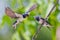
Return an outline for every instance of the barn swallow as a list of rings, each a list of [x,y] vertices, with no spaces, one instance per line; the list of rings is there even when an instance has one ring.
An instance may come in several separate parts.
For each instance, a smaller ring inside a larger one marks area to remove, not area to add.
[[[16,13],[11,9],[8,7],[5,8],[5,11],[6,15],[12,18],[18,19],[13,23],[13,26],[16,30],[16,25],[24,20],[24,17],[25,19],[28,15],[29,17],[29,12],[30,12],[36,8],[38,6],[35,4],[33,5],[29,8],[27,12],[24,13],[26,14],[20,14]]]
[[[45,26],[50,27],[51,25],[48,21],[41,17],[37,16],[35,16],[35,19],[39,22],[37,23],[42,24],[43,22],[43,26]]]

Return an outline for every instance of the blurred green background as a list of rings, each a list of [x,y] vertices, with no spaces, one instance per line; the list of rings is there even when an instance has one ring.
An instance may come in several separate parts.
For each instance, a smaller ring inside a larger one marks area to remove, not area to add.
[[[37,30],[39,24],[38,23],[34,18],[34,16],[40,16],[44,18],[45,18],[51,8],[52,8],[53,4],[57,3],[56,2],[56,0],[0,0],[0,40],[31,40],[32,38],[32,37]],[[56,40],[56,30],[58,26],[59,28],[60,24],[60,0],[57,5],[56,6],[56,7],[51,14],[48,19],[48,22],[54,27],[50,27],[53,29],[50,30],[46,27],[42,27],[40,33],[39,33],[37,38],[35,39],[38,40]],[[9,7],[15,12],[22,14],[25,14],[23,13],[27,11],[25,10],[28,10],[31,6],[32,5],[35,3],[37,3],[38,7],[32,11],[30,12],[30,16],[26,18],[25,19],[23,22],[18,24],[16,30],[13,29],[12,25],[16,19],[12,19],[8,16],[5,14],[5,7]]]

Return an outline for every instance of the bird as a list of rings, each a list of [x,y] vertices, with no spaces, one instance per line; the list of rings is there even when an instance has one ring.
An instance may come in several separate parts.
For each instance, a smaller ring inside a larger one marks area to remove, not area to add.
[[[30,12],[36,8],[37,6],[37,4],[33,4],[28,10],[29,11],[27,11],[23,14],[19,14],[13,11],[11,8],[7,7],[6,6],[5,11],[6,15],[12,18],[18,19],[13,23],[13,27],[16,29],[17,24],[21,23],[24,19],[25,18],[29,16],[29,12]]]
[[[43,24],[43,26],[51,27],[51,24],[45,19],[39,16],[35,16],[35,18],[38,22],[39,24]]]

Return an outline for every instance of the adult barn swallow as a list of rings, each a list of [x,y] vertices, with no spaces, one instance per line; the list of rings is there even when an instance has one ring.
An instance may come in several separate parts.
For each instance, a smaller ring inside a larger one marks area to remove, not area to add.
[[[6,15],[12,18],[17,18],[17,19],[13,24],[13,26],[16,30],[16,25],[24,20],[24,17],[25,19],[28,15],[29,17],[29,12],[35,9],[37,6],[36,4],[35,4],[31,6],[27,12],[24,13],[26,14],[20,14],[16,13],[11,9],[8,7],[5,8],[5,11]]]

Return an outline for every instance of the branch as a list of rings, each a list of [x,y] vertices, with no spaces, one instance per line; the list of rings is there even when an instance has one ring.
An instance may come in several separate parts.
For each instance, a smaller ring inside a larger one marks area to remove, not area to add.
[[[36,39],[38,34],[40,31],[43,24],[41,24],[36,32],[32,38],[32,40],[35,40]]]
[[[59,1],[60,0],[56,0],[56,4],[54,4],[54,5],[48,14],[45,19],[49,19],[47,18],[49,17],[51,13],[54,9],[58,3]]]
[[[55,7],[55,5],[54,5],[48,14],[45,19],[48,19],[49,16],[54,9]]]

